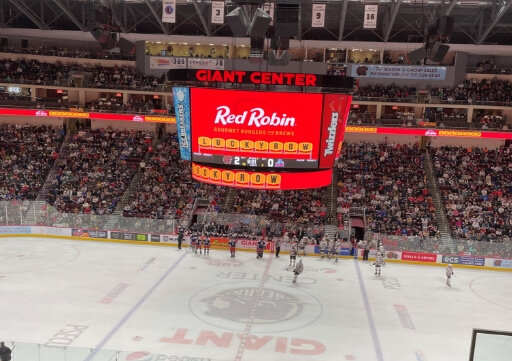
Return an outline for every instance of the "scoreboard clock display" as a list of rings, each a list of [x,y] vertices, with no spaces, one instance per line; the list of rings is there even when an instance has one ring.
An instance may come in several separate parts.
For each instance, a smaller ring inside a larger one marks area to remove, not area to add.
[[[267,168],[276,170],[283,169],[318,169],[318,159],[296,159],[274,158],[268,158],[232,155],[207,154],[195,153],[193,156],[194,161],[200,163],[221,164],[227,168]]]

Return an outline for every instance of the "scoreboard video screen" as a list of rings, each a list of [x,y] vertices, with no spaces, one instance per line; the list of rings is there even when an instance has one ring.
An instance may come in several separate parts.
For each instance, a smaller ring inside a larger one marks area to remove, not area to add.
[[[192,161],[239,167],[296,169],[307,168],[314,169],[318,168],[320,129],[323,101],[323,94],[293,93],[279,93],[224,90],[201,88],[192,88],[191,96]]]
[[[193,178],[205,182],[236,187],[261,187],[271,189],[297,189],[299,182],[301,187],[317,187],[324,186],[330,182],[330,173],[341,150],[341,144],[352,96],[345,94],[303,93],[232,90],[205,88],[174,87],[173,91],[181,158],[193,162],[195,171]],[[305,179],[312,180],[309,184]]]

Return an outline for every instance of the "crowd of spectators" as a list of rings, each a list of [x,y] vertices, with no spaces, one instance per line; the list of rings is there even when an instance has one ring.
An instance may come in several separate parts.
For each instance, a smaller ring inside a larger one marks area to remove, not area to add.
[[[365,112],[360,112],[356,109],[351,109],[348,116],[347,123],[347,124],[362,125],[372,125],[372,126],[376,125],[376,115],[374,112],[364,111]]]
[[[469,125],[467,117],[467,113],[464,108],[459,111],[455,112],[449,112],[445,110],[438,110],[435,108],[428,108],[424,115],[424,120],[428,122],[436,123],[436,127],[443,128],[447,127],[450,128],[469,128]]]
[[[375,233],[406,235],[438,236],[438,231],[435,210],[426,184],[427,180],[424,170],[423,156],[417,144],[355,143],[343,143],[342,155],[338,164],[339,174],[337,209],[338,217],[341,221],[343,214],[347,214],[351,207],[366,207],[367,229]]]
[[[62,129],[58,129],[51,126],[40,125],[1,124],[0,129],[0,201],[13,201],[34,200],[37,196],[40,189],[59,154],[59,150],[64,136]]]
[[[498,79],[479,79],[473,78],[460,82],[455,88],[441,87],[431,87],[431,103],[467,104],[474,104],[512,106],[512,86],[510,81]]]
[[[122,66],[106,67],[99,64],[91,66],[75,63],[64,64],[60,60],[53,63],[40,62],[37,60],[31,60],[19,59],[15,60],[7,59],[2,59],[0,62],[0,83],[15,83],[22,84],[26,83],[43,85],[58,86],[74,86],[73,80],[70,76],[70,71],[74,70],[84,72],[90,77],[89,82],[90,87],[96,88],[115,89],[122,89],[153,90],[166,79],[165,73],[160,77],[139,74],[133,66]]]
[[[294,224],[323,224],[331,219],[331,215],[327,212],[326,201],[327,187],[317,189],[286,191],[272,191],[245,189],[239,189],[232,206],[231,212],[242,214],[247,214],[264,215],[276,220],[289,220]]]
[[[205,199],[209,201],[207,212],[218,212],[221,208],[220,204],[224,199],[226,188],[199,182],[192,179],[190,162],[181,160],[179,152],[179,142],[175,133],[165,134],[161,140],[150,152],[149,160],[140,165],[142,176],[137,186],[136,191],[130,194],[128,203],[123,212],[124,217],[132,217],[158,219],[177,219],[181,221],[188,221],[193,210],[194,200],[199,199]]]
[[[102,98],[98,99],[86,104],[85,108],[92,111],[101,112],[112,112],[135,113],[143,113],[148,114],[152,113],[156,110],[163,110],[163,105],[161,99],[150,99],[147,101],[136,99],[130,99],[129,103],[124,105],[122,97],[110,97],[108,98]],[[167,111],[164,112],[167,114]]]
[[[92,67],[84,67],[84,70],[91,73],[90,83],[91,87],[113,89],[128,89],[153,90],[160,84],[164,83],[166,78],[165,72],[160,78],[153,76],[139,74],[135,68],[131,66],[113,67],[105,67],[98,64]]]
[[[389,102],[413,102],[413,100],[416,95],[417,90],[415,86],[409,87],[405,86],[401,87],[392,84],[389,86],[380,85],[376,84],[377,85],[373,85],[365,87],[360,87],[354,91],[353,95],[354,99],[359,100],[366,100],[374,98],[378,98],[384,101]]]
[[[492,115],[482,114],[478,114],[474,120],[474,124],[477,129],[486,130],[508,130],[509,128],[506,122],[506,116]]]
[[[479,241],[509,241],[512,236],[512,148],[504,146],[496,149],[469,147],[444,146],[432,149],[434,166],[440,190],[454,237]]]
[[[116,130],[110,129],[83,129],[74,135],[69,145],[69,153],[60,159],[57,174],[47,198],[47,202],[62,212],[84,214],[94,214],[103,215],[112,213],[137,170],[153,139],[153,133],[141,131],[127,130]]]
[[[0,62],[0,82],[5,83],[31,83],[35,84],[56,86],[63,85],[68,85],[68,78],[71,65],[64,65],[62,62],[58,61],[52,64],[33,60],[18,59],[14,61],[10,59],[2,59]]]

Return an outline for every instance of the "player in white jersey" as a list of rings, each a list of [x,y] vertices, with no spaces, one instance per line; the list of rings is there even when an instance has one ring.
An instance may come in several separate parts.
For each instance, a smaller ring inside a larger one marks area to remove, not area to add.
[[[298,275],[302,273],[304,268],[304,266],[302,262],[302,259],[299,259],[299,261],[293,270],[294,275],[293,282],[293,283],[297,283],[296,282]]]
[[[376,258],[374,263],[375,267],[375,273],[376,275],[380,275],[381,273],[381,267],[383,263],[383,255],[379,252],[376,253]]]
[[[306,247],[307,243],[307,237],[303,237],[298,244],[298,254],[299,256],[304,255],[302,256],[307,257]]]
[[[320,242],[319,247],[320,251],[320,255],[321,259],[323,259],[327,250],[327,242],[325,238]]]
[[[329,259],[331,259],[331,255],[334,255],[333,248],[334,250],[334,239],[330,239],[328,243],[328,247],[327,252],[326,252]]]
[[[341,250],[341,243],[338,239],[335,243],[334,247],[335,261],[336,262],[338,262],[338,260]]]
[[[292,241],[292,242],[290,245],[290,263],[288,268],[295,267],[297,254],[298,252],[298,248],[297,243]]]
[[[446,273],[447,279],[446,284],[451,287],[451,276],[454,275],[454,270],[453,272],[452,264],[448,264],[446,268]]]
[[[382,254],[383,258],[383,265],[385,265],[385,260],[384,256],[385,254],[385,250],[384,246],[380,241],[379,243],[380,245],[378,247],[380,253]]]

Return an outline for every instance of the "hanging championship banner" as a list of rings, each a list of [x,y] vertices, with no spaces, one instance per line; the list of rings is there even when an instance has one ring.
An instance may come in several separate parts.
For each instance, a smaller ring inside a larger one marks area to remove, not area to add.
[[[163,8],[162,13],[162,22],[167,23],[175,23],[176,21],[176,1],[174,0],[164,0],[162,3]]]
[[[377,20],[378,8],[378,4],[374,4],[372,5],[365,5],[363,28],[368,29],[373,29],[377,28]]]
[[[312,4],[312,22],[311,27],[324,27],[325,25],[325,9],[326,5],[324,4]]]
[[[212,1],[211,4],[211,23],[214,24],[224,24],[224,2],[222,1]]]
[[[275,3],[273,2],[267,2],[263,4],[262,9],[264,11],[270,16],[272,20],[271,20],[270,24],[271,26],[274,25],[273,18],[274,20],[274,13]]]

